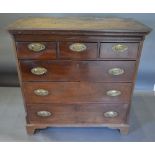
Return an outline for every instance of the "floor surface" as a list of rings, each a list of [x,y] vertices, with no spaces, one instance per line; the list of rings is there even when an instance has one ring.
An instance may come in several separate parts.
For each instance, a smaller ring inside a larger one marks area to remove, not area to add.
[[[0,87],[0,141],[24,141],[47,142],[49,141],[54,142],[58,142],[60,141],[65,142],[69,141],[76,142],[80,142],[84,141],[86,142],[115,141],[155,141],[155,97],[153,93],[143,92],[135,92],[133,98],[132,106],[130,116],[130,129],[128,135],[121,135],[118,130],[105,128],[49,128],[41,130],[34,135],[27,135],[25,128],[25,114],[24,109],[21,92],[20,93],[20,88],[16,87]]]

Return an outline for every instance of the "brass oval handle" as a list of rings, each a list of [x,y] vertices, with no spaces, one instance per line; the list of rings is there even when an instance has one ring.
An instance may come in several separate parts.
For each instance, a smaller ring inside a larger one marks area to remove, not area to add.
[[[106,92],[107,95],[111,97],[120,96],[121,95],[121,91],[115,90],[110,90]]]
[[[108,70],[108,73],[111,75],[115,75],[115,76],[124,74],[124,70],[120,68],[112,68]]]
[[[122,52],[120,53],[127,51],[128,50],[128,46],[121,44],[116,44],[118,45],[114,45],[112,48],[112,50],[115,52],[119,52],[117,53]]]
[[[40,43],[31,43],[29,44],[28,45],[28,49],[34,52],[39,52],[45,49],[46,48],[44,44]]]
[[[52,113],[48,111],[38,111],[37,114],[38,116],[43,117],[48,117],[52,115]]]
[[[31,71],[34,75],[42,75],[46,73],[47,71],[47,69],[43,67],[34,67],[36,68],[32,68]]]
[[[104,113],[104,116],[108,118],[113,118],[118,116],[118,112],[114,111],[108,111]]]
[[[34,89],[34,94],[36,94],[38,96],[47,96],[49,94],[48,90],[42,89],[36,89],[35,91]]]
[[[81,43],[74,43],[70,45],[69,48],[71,51],[78,52],[82,52],[86,50],[87,48],[85,44]]]

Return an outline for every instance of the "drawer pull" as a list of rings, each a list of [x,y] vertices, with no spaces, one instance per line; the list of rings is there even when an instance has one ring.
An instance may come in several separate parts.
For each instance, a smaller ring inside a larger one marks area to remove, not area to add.
[[[43,117],[48,117],[52,115],[52,113],[48,111],[38,111],[37,114],[38,116]]]
[[[41,43],[31,43],[28,45],[28,49],[34,52],[39,52],[45,49],[45,45]]]
[[[120,68],[112,68],[110,69],[109,69],[108,73],[111,75],[115,75],[115,76],[124,74],[124,70]]]
[[[118,116],[118,112],[114,111],[108,111],[104,113],[104,116],[108,118],[113,118]]]
[[[86,50],[87,48],[85,44],[81,43],[74,43],[70,45],[69,48],[71,51],[78,52],[82,52]]]
[[[115,90],[111,90],[107,91],[106,95],[107,93],[107,95],[112,97],[119,96],[121,95],[121,91]]]
[[[42,89],[38,89],[34,90],[34,93],[39,96],[47,96],[49,94],[48,90]]]
[[[47,71],[47,69],[43,67],[34,67],[36,68],[32,68],[31,71],[33,74],[38,75],[42,75],[46,73]]]
[[[113,51],[116,52],[120,53],[124,52],[128,50],[128,46],[120,44],[116,44],[118,45],[114,45],[112,48]]]

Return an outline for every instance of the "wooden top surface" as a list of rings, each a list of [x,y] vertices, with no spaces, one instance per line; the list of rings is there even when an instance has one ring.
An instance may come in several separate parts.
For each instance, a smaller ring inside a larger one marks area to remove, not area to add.
[[[139,22],[135,21],[131,19],[110,18],[91,18],[85,17],[79,18],[75,17],[61,18],[57,18],[51,17],[53,18],[32,18],[20,19],[16,21],[8,27],[8,30],[78,30],[83,31],[81,30],[92,31],[102,31],[115,32],[119,31],[130,32],[143,32],[147,33],[150,32],[151,29],[143,24]]]

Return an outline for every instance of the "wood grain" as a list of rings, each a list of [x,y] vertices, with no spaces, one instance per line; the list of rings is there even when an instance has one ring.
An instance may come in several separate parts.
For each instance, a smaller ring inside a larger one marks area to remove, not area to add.
[[[101,43],[100,52],[100,56],[101,58],[105,58],[110,59],[108,58],[119,59],[136,59],[138,55],[138,53],[139,43],[124,43],[118,42],[120,43]],[[117,45],[119,45],[117,44],[121,45],[119,44],[127,46],[129,48],[126,51],[122,52],[116,52],[112,50],[113,47]]]
[[[38,42],[41,43],[45,45],[45,50],[43,50],[39,52],[34,52],[28,49],[28,45],[34,42],[16,42],[17,54],[17,58],[20,59],[56,59],[56,54],[57,50],[56,47],[56,43],[54,42]]]
[[[60,52],[59,57],[62,59],[86,59],[95,58],[93,59],[97,58],[98,53],[97,48],[97,43],[85,43],[83,42],[81,43],[85,45],[87,49],[81,52],[79,52],[73,51],[69,49],[69,46],[77,42],[60,42],[59,47],[60,45]]]
[[[80,82],[30,82],[24,82],[23,85],[24,93],[27,104],[33,104],[41,102],[46,103],[51,102],[56,104],[60,103],[63,104],[69,104],[96,103],[130,103],[131,83],[100,83]],[[49,94],[50,95],[44,96],[38,96],[34,94],[34,90],[36,90],[37,89],[43,89],[48,90]],[[121,95],[119,96],[111,97],[106,94],[108,90],[116,90],[121,91]]]
[[[36,106],[30,105],[27,106],[28,116],[29,122],[33,124],[48,124],[46,123],[53,124],[65,124],[63,125],[72,124],[97,124],[114,124],[125,123],[126,121],[126,111],[128,107],[128,105],[126,104],[120,104],[116,105],[116,104],[111,105],[107,104],[99,104],[93,103],[95,104],[87,105],[65,105],[37,104]],[[118,112],[118,116],[114,118],[108,118],[104,117],[104,113],[112,110]],[[37,112],[43,110],[48,111],[52,113],[52,115],[48,117],[41,117],[37,115]]]
[[[134,74],[135,65],[135,61],[38,61],[32,60],[34,61],[28,60],[21,60],[20,63],[20,69],[23,82],[24,81],[81,81],[102,82],[132,82]],[[47,69],[47,73],[43,75],[38,76],[31,73],[31,69],[38,66],[43,67]],[[108,74],[108,70],[112,68],[120,68],[124,70],[124,74],[116,76]]]
[[[19,78],[27,115],[26,118],[27,123],[26,127],[28,134],[33,134],[36,129],[51,127],[106,127],[119,129],[121,133],[128,133],[129,125],[129,114],[133,90],[134,86],[143,43],[145,36],[152,30],[143,24],[131,19],[105,18],[28,18],[19,20],[12,24],[8,29],[16,44],[16,50],[17,66]],[[45,44],[47,48],[43,51],[38,53],[32,53],[27,49],[27,45],[32,42],[41,42]],[[75,53],[70,51],[69,46],[74,42],[87,44],[87,50],[82,53]],[[44,67],[48,70],[45,75],[39,76],[33,75],[30,70],[34,67]],[[128,50],[122,53],[115,53],[110,49],[117,44],[128,45]],[[108,70],[112,68],[119,68],[124,69],[125,73],[123,75],[115,76],[108,75]],[[119,113],[118,117],[114,118],[104,118],[104,112],[113,110]],[[47,118],[42,118],[37,115],[37,111],[47,110],[52,113],[52,116]],[[37,96],[33,91],[37,89],[47,89],[49,93],[47,96]],[[106,92],[113,89],[121,91],[121,95],[116,97],[107,96]]]
[[[14,23],[10,24],[8,28],[10,30],[54,30],[70,30],[68,31],[75,30],[89,30],[94,31],[92,30],[105,31],[109,31],[107,32],[116,31],[125,31],[130,32],[128,31],[135,32],[146,32],[150,31],[150,28],[141,23],[138,22],[133,20],[134,19],[110,18],[99,18],[81,17],[75,18],[77,17],[63,18],[57,18],[51,17],[49,18],[45,17],[47,18],[30,18],[20,19]]]
[[[14,34],[13,36],[15,40],[20,42],[23,41],[23,42],[26,41],[41,41],[39,42],[46,41],[46,42],[50,41],[54,42],[55,41],[60,42],[58,41],[81,42],[138,42],[142,40],[143,39],[143,35],[138,33],[117,33],[105,33],[90,32],[86,32],[76,31],[78,32],[71,31],[67,32],[67,31],[62,32],[58,31],[37,31],[27,31],[26,30],[27,34]]]

